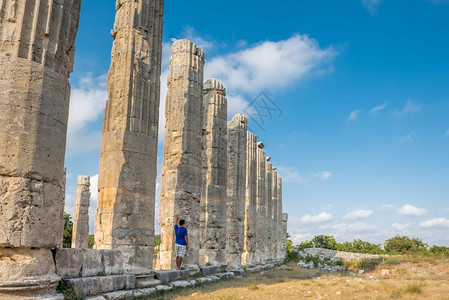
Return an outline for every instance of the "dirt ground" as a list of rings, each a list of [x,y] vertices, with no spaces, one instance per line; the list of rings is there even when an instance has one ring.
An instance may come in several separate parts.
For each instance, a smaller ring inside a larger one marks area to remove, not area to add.
[[[209,300],[262,299],[425,299],[430,300],[449,299],[449,260],[441,261],[432,259],[416,260],[411,259],[406,261],[394,260],[382,263],[373,270],[359,275],[343,274],[330,274],[314,270],[306,270],[292,262],[284,266],[260,273],[192,288],[178,290],[157,295],[150,299],[205,299]]]

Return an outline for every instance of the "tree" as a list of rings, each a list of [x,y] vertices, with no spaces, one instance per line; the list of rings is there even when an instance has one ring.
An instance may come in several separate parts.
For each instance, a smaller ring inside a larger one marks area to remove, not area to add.
[[[331,234],[331,236],[323,235],[318,235],[313,238],[311,242],[314,248],[322,248],[326,249],[337,250],[337,243],[335,239]]]
[[[422,240],[418,238],[411,238],[404,236],[396,235],[396,236],[385,241],[384,248],[387,253],[392,254],[399,254],[414,253],[414,254],[427,252],[428,248],[428,245],[422,242]]]
[[[92,233],[90,236],[89,234],[88,241],[88,247],[89,249],[93,249],[94,243],[94,236]]]
[[[71,248],[72,241],[73,223],[71,220],[71,215],[65,212],[64,213],[64,224],[63,243],[63,248]]]
[[[337,243],[337,250],[347,252],[359,253],[370,254],[383,254],[386,252],[382,249],[380,244],[374,244],[358,239],[354,239],[354,241],[352,242]]]

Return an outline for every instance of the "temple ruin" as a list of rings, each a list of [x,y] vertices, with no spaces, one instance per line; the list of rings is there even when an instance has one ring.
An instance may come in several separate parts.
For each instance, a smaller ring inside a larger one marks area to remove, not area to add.
[[[119,292],[109,299],[126,299],[132,296],[146,296],[156,291],[155,286],[200,272],[204,274],[225,268],[230,275],[245,273],[244,269],[262,270],[262,266],[272,267],[285,259],[288,217],[282,206],[282,180],[258,137],[248,130],[248,118],[240,113],[228,120],[226,87],[216,79],[204,80],[205,55],[202,49],[189,40],[178,40],[173,43],[167,82],[165,144],[163,155],[159,215],[161,242],[159,255],[154,256],[157,156],[163,17],[164,0],[117,0],[110,68],[108,79],[99,168],[98,197],[94,233],[95,238],[94,249],[88,249],[90,192],[90,177],[79,175],[74,217],[72,249],[62,249],[62,240],[64,225],[65,177],[64,163],[70,89],[68,78],[72,71],[81,0],[51,1],[27,1],[3,0],[0,5],[0,127],[5,128],[0,135],[0,226],[0,299],[62,299],[54,291],[61,279],[77,296],[86,297]],[[184,261],[185,270],[175,272],[174,227],[175,215],[186,220],[190,246]]]

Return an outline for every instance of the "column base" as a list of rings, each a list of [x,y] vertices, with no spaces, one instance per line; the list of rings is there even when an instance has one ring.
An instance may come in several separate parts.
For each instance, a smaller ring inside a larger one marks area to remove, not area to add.
[[[48,295],[53,295],[60,279],[55,272],[55,266],[52,253],[50,249],[12,248],[0,248],[0,283],[0,299],[23,299],[48,298]]]

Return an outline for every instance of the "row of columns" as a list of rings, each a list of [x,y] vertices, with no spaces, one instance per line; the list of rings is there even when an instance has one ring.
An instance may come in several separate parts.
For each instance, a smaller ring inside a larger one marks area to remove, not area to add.
[[[186,267],[210,264],[236,267],[242,264],[253,264],[279,260],[283,260],[285,254],[282,250],[286,237],[282,229],[282,181],[265,152],[263,143],[257,141],[257,136],[247,130],[247,118],[239,113],[226,123],[227,109],[226,91],[223,85],[215,79],[209,79],[203,85],[204,52],[189,40],[178,40],[173,43],[168,82],[168,90],[166,102],[166,126],[164,156],[162,167],[161,198],[160,209],[161,243],[159,258],[162,270],[175,268],[174,236],[173,232],[174,216],[178,215],[185,220],[189,231],[189,247],[185,261]]]

